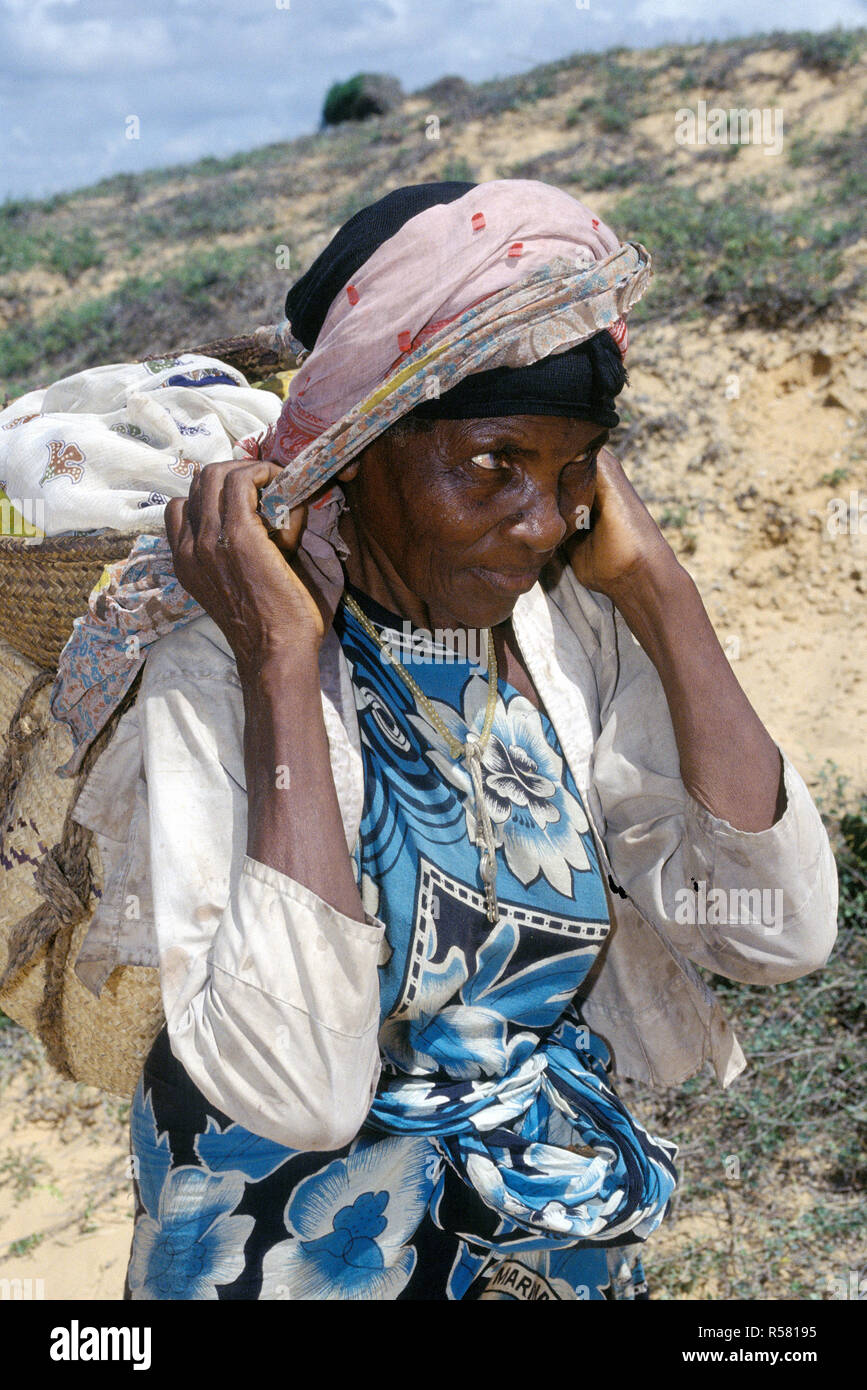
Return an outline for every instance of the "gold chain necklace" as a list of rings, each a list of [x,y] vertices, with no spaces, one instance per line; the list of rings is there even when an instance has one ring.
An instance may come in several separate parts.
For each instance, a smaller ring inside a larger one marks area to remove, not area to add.
[[[384,640],[352,596],[344,592],[344,603],[365,631],[376,643],[444,740],[453,759],[465,761],[473,786],[476,814],[476,841],[480,849],[480,873],[485,889],[487,919],[495,925],[500,919],[495,885],[497,869],[496,847],[484,790],[481,761],[491,734],[498,696],[498,668],[492,631],[487,628],[488,691],[485,716],[481,733],[468,732],[466,742],[462,743],[451,733],[432,703]]]

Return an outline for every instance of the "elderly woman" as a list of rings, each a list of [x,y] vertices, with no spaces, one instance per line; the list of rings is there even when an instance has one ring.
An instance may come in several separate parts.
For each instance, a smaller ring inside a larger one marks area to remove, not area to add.
[[[127,1286],[133,1299],[559,1299],[645,1296],[638,1246],[661,1222],[675,1184],[674,1145],[649,1135],[616,1097],[613,1073],[676,1084],[710,1058],[724,1085],[744,1066],[734,1035],[689,960],[735,980],[773,984],[822,965],[835,935],[834,871],[826,836],[802,780],[777,748],[734,678],[695,587],[607,447],[625,374],[625,312],[648,282],[644,248],[626,247],[579,203],[542,184],[504,181],[402,188],[351,219],[290,293],[286,312],[308,356],[259,459],[210,464],[165,514],[176,578],[205,613],[151,648],[134,713],[141,745],[143,820],[167,1022],[146,1063],[131,1115],[138,1208]]]

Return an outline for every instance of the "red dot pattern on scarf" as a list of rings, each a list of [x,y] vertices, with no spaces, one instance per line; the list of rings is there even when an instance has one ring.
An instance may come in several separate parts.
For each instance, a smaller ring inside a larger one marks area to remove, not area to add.
[[[509,248],[507,255],[507,259],[515,259],[520,257],[523,252],[523,242],[514,242]]]
[[[353,306],[359,302],[359,295],[355,286],[350,284],[347,287],[346,291],[349,302]]]
[[[398,334],[398,346],[401,353],[405,353],[410,350],[412,341],[410,331],[403,331]]]
[[[484,229],[486,225],[485,217],[483,213],[479,212],[473,215],[471,220],[472,230],[477,231]]]

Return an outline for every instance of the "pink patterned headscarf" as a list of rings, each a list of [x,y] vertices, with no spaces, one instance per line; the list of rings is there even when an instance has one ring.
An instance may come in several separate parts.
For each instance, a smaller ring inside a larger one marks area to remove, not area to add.
[[[620,250],[620,240],[587,206],[554,187],[532,180],[497,180],[479,185],[453,202],[432,206],[409,220],[373,254],[332,303],[313,350],[292,382],[288,400],[273,433],[270,458],[288,465],[302,449],[364,399],[426,341],[493,294],[510,288],[559,257],[578,269],[587,268]],[[609,329],[625,357],[628,339],[625,321],[621,316]]]

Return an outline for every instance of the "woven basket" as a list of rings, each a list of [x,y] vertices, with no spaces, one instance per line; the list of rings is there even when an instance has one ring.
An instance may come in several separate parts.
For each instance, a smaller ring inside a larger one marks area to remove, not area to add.
[[[101,577],[105,565],[127,557],[140,533],[135,531],[103,530],[87,534],[49,537],[30,543],[16,537],[0,536],[0,637],[42,669],[56,670],[61,651],[72,633],[74,619],[87,611],[89,594]]]
[[[88,929],[102,881],[102,867],[95,838],[68,815],[92,761],[76,779],[59,778],[54,769],[72,753],[69,729],[53,720],[48,705],[51,677],[0,641],[0,730],[5,736],[5,753],[0,764],[0,860],[5,868],[0,897],[0,981],[7,972],[12,948],[17,947],[17,962],[0,990],[0,1009],[43,1042],[50,1062],[64,1075],[129,1099],[133,1093],[147,1053],[163,1021],[158,970],[138,966],[121,966],[114,971],[97,1000],[78,979],[72,969]]]
[[[117,967],[96,999],[77,978],[73,969],[102,887],[102,866],[95,837],[71,819],[79,790],[135,691],[134,686],[88,751],[77,777],[60,779],[55,770],[72,752],[70,731],[50,717],[49,689],[59,656],[106,565],[128,556],[140,531],[104,530],[28,541],[20,537],[0,536],[0,867],[5,871],[0,882],[0,1009],[43,1041],[49,1060],[63,1075],[127,1098],[133,1094],[146,1057],[163,1021],[158,970],[139,966]],[[264,384],[284,395],[286,371],[294,363],[285,326],[258,329],[246,337],[222,340],[189,350],[236,365],[250,379],[273,378]]]
[[[78,535],[65,535],[28,542],[20,537],[0,536],[0,637],[42,669],[56,669],[60,653],[72,633],[73,619],[86,611],[88,596],[99,580],[105,565],[128,556],[140,532],[105,529]],[[258,327],[252,334],[212,341],[192,349],[177,350],[218,359],[243,372],[251,383],[267,384],[283,396],[295,359],[290,347],[292,339],[284,325]]]

